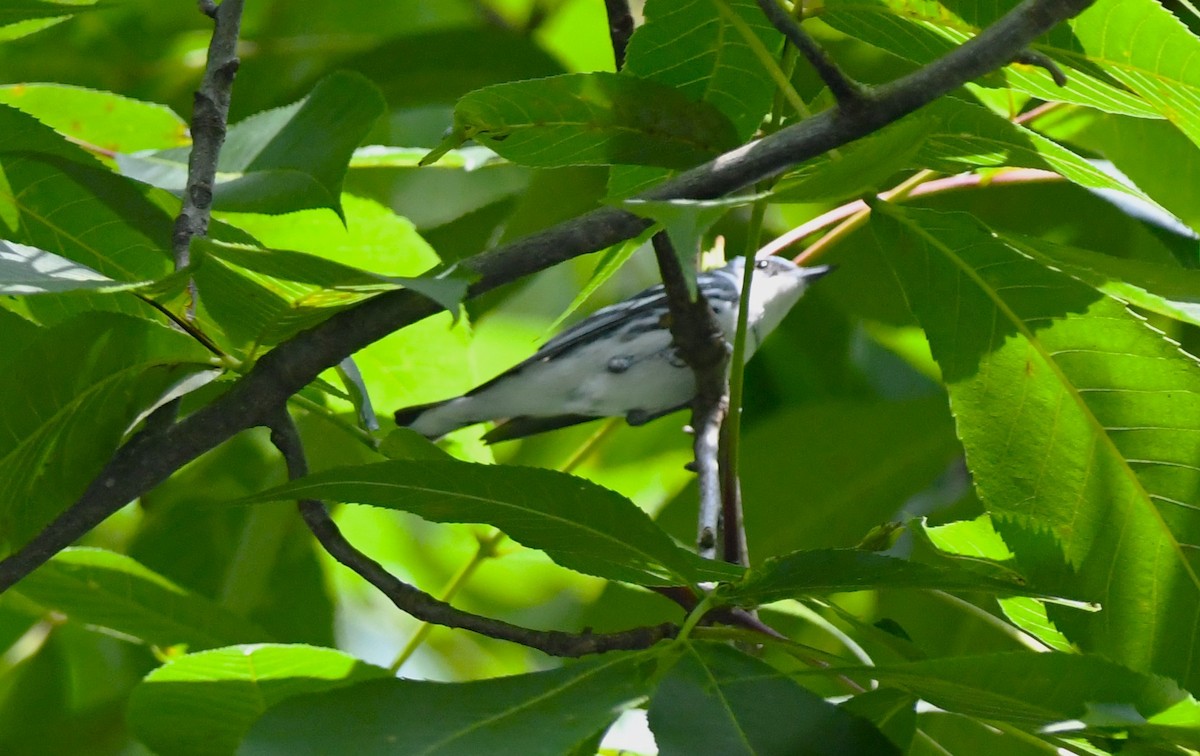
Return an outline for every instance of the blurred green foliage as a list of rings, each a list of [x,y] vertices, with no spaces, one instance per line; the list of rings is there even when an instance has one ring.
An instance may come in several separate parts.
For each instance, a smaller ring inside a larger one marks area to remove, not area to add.
[[[1197,248],[1200,76],[1192,62],[1200,40],[1153,0],[1105,0],[1036,44],[1070,74],[1064,91],[1040,68],[1010,65],[873,136],[801,165],[782,178],[766,210],[764,242],[866,193],[889,189],[921,170],[983,177],[961,191],[915,196],[857,229],[835,230],[823,259],[840,267],[804,298],[747,369],[741,471],[752,572],[703,566],[693,558],[696,495],[680,413],[639,428],[593,423],[490,448],[469,428],[442,444],[459,463],[390,425],[393,409],[459,394],[530,355],[559,322],[641,290],[658,275],[650,253],[576,259],[457,307],[464,281],[413,277],[584,213],[759,134],[800,120],[754,50],[763,48],[813,112],[832,104],[819,79],[789,53],[750,0],[646,0],[626,71],[616,74],[603,5],[597,0],[325,0],[247,3],[212,240],[194,245],[203,349],[149,304],[182,313],[188,296],[168,253],[190,139],[186,126],[212,26],[193,4],[132,0],[65,5],[0,1],[0,240],[0,295],[0,543],[11,552],[75,499],[158,398],[175,388],[186,412],[204,405],[273,345],[379,291],[411,285],[448,309],[354,355],[383,430],[361,427],[342,375],[331,369],[290,403],[322,491],[334,504],[334,517],[350,541],[399,577],[437,596],[470,566],[453,605],[525,627],[580,632],[684,621],[683,609],[638,585],[728,578],[727,600],[796,597],[761,610],[763,620],[802,645],[742,654],[709,627],[680,643],[566,664],[518,645],[440,627],[406,650],[420,625],[318,548],[289,503],[229,505],[284,483],[283,465],[264,431],[247,431],[180,470],[0,600],[0,753],[28,754],[257,753],[270,750],[593,753],[618,713],[646,708],[662,753],[794,753],[801,742],[813,753],[1037,753],[1196,748],[1200,513]],[[830,0],[804,24],[853,76],[884,83],[957,45],[1014,3]],[[732,207],[703,236],[732,255],[754,250],[749,209]],[[1067,180],[1004,183],[1009,168],[1052,170]],[[381,472],[399,495],[375,497],[360,489],[368,470]],[[416,165],[457,126],[439,163]],[[919,530],[893,544],[895,521]],[[549,471],[567,469],[609,491]],[[891,559],[848,549],[888,548]]]

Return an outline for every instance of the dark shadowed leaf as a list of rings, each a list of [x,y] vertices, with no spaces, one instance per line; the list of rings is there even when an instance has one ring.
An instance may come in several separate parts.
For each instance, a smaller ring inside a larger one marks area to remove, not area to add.
[[[207,367],[208,353],[184,334],[159,325],[111,313],[94,313],[39,332],[37,337],[0,376],[0,397],[5,397],[0,425],[0,530],[8,548],[22,542],[79,495],[141,413],[188,376]]]
[[[91,548],[72,548],[61,552],[18,584],[17,592],[48,609],[62,613],[74,622],[108,629],[162,647],[185,644],[195,650],[241,642],[267,639],[266,632],[208,599],[187,591],[128,557],[114,552]]]
[[[695,102],[668,86],[628,76],[603,73],[565,75],[490,86],[465,95],[455,108],[455,134],[427,159],[431,159],[471,138],[514,162],[535,167],[630,164],[679,168],[692,166],[738,144],[732,124],[721,112],[707,103]]]
[[[758,604],[805,596],[851,591],[891,588],[917,588],[951,591],[983,592],[1001,595],[1027,595],[1046,596],[1021,582],[991,578],[964,570],[944,568],[894,558],[871,552],[848,549],[825,549],[799,552],[767,560],[762,566],[751,570],[742,582],[724,589],[724,595],[737,603]]]
[[[648,678],[655,662],[642,654],[611,654],[574,663],[562,669],[455,684],[401,679],[380,680],[284,702],[268,712],[251,729],[238,753],[244,756],[323,754],[348,751],[363,756],[403,753],[454,756],[493,755],[499,749],[513,753],[566,753],[612,722],[621,711],[639,703],[651,690]]]
[[[689,643],[657,688],[649,706],[649,721],[662,756],[688,756],[702,753],[755,756],[884,756],[901,752],[869,722],[826,701],[766,663],[729,646]]]
[[[638,77],[663,83],[676,89],[690,99],[712,104],[732,121],[739,139],[748,139],[759,126],[770,107],[774,96],[774,87],[761,61],[739,31],[711,0],[648,0],[643,10],[645,19],[630,39],[624,71]],[[753,0],[729,0],[726,5],[746,26],[772,57],[781,48],[782,37],[767,20]]]
[[[287,499],[310,498],[369,504],[404,510],[436,522],[491,523],[525,546],[540,549],[561,565],[587,574],[635,583],[655,585],[689,583],[704,579],[729,578],[739,573],[736,567],[710,564],[679,547],[627,498],[587,481],[551,470],[470,464],[454,461],[395,461],[326,471],[270,490],[238,502],[247,503]]]

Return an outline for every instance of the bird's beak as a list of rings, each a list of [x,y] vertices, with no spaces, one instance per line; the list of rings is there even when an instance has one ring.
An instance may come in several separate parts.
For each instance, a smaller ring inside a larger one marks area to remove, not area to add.
[[[798,270],[807,284],[822,277],[835,270],[838,266],[831,264],[807,267],[802,267]]]

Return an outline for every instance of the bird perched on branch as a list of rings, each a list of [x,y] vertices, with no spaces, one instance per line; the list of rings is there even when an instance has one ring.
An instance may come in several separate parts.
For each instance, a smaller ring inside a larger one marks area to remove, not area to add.
[[[604,417],[624,416],[631,425],[638,425],[686,407],[696,394],[694,373],[676,351],[668,325],[669,312],[664,287],[660,284],[598,311],[549,340],[533,356],[464,395],[437,402],[397,410],[395,420],[433,440],[462,427],[493,420],[505,421],[483,437],[490,442],[512,439]],[[801,267],[783,258],[771,257],[756,260],[750,297],[745,354],[747,360],[805,292],[808,285],[831,270],[831,266]],[[697,275],[697,286],[706,298],[727,341],[733,342],[744,273],[745,258],[737,257],[723,267]]]

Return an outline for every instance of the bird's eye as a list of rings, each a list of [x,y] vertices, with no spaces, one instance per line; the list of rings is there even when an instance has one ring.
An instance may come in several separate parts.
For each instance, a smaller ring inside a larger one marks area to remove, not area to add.
[[[764,270],[768,269],[770,260],[764,258],[755,262],[755,268],[759,270]]]

